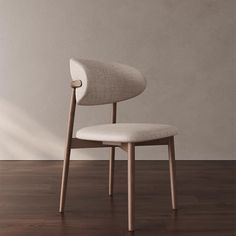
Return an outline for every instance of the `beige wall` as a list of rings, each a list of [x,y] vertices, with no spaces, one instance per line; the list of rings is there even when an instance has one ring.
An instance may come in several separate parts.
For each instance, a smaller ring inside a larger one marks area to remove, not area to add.
[[[146,75],[148,86],[145,92],[136,99],[121,103],[118,107],[119,113],[118,122],[159,122],[173,124],[179,128],[180,134],[176,139],[177,159],[233,159],[235,154],[234,145],[235,131],[233,93],[235,88],[233,66],[235,51],[235,26],[234,17],[236,5],[234,0],[91,0],[0,0],[0,159],[62,159],[70,92],[69,83],[70,79],[68,61],[70,57],[92,58],[107,61],[116,61],[129,64],[138,68]],[[79,126],[108,122],[110,105],[98,107],[82,107],[77,113]],[[162,147],[140,148],[137,157],[147,159],[166,159],[166,149]],[[108,157],[108,150],[85,150],[72,153],[73,158],[87,159],[103,159]],[[124,158],[125,154],[119,151],[119,157]]]

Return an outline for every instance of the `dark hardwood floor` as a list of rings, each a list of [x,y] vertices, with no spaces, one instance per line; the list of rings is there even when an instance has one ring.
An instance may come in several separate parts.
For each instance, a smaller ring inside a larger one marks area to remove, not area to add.
[[[108,235],[115,236],[131,235],[142,236],[176,235],[185,236],[229,236],[236,235],[235,188],[235,178],[236,162],[230,161],[177,161],[177,171],[178,201],[179,209],[177,213],[171,211],[171,204],[169,184],[168,165],[167,161],[136,161],[136,232],[132,233],[127,233],[127,163],[123,161],[116,161],[115,175],[114,198],[108,198],[108,161],[71,161],[66,210],[63,216],[58,213],[60,184],[62,165],[62,161],[0,161],[0,236],[55,236],[67,235],[84,236],[104,236]]]

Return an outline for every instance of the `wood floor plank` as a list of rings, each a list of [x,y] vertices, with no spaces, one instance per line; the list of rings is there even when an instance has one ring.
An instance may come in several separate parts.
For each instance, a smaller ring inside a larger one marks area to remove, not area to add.
[[[185,236],[231,236],[236,235],[236,188],[235,183],[236,161],[177,161],[177,175],[178,213],[171,211],[171,204],[168,165],[168,161],[136,161],[136,233],[127,233],[127,161],[116,161],[114,181],[114,198],[108,198],[108,161],[72,161],[70,167],[67,201],[64,216],[58,213],[62,161],[0,161],[0,236],[45,236],[49,235],[66,236],[80,235],[87,236],[111,236],[121,236],[125,235],[148,236],[158,235],[169,236],[176,235]]]

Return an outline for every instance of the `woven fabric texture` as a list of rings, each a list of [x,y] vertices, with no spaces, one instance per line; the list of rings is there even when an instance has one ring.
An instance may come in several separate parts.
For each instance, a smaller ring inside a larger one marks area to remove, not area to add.
[[[136,69],[132,67],[125,65],[117,63],[104,63],[99,61],[91,60],[77,59],[79,60],[71,59],[70,62],[70,69],[72,80],[82,80],[82,87],[76,89],[76,100],[78,104],[83,105],[92,105],[107,104],[122,101],[136,96],[143,92],[146,86],[146,81],[141,73]]]
[[[108,124],[92,126],[83,128],[77,131],[76,136],[77,138],[87,140],[115,142],[140,142],[153,140],[173,136],[178,133],[177,129],[173,126],[162,124],[157,124],[135,123],[117,123],[115,124]]]

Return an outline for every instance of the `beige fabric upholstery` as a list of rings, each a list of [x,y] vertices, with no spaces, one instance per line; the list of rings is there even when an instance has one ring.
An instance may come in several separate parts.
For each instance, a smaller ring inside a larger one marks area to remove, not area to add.
[[[132,67],[125,65],[117,63],[105,63],[93,60],[89,60],[79,59],[80,60],[70,59],[70,69],[72,80],[82,80],[82,87],[76,89],[76,100],[78,104],[83,105],[95,105],[112,103],[122,101],[136,96],[143,92],[146,86],[146,82],[143,76],[139,71]]]
[[[159,124],[134,123],[117,123],[115,124],[108,124],[92,126],[83,128],[77,131],[76,136],[77,138],[87,140],[115,142],[140,142],[147,141],[173,136],[177,134],[177,128],[169,125]]]

